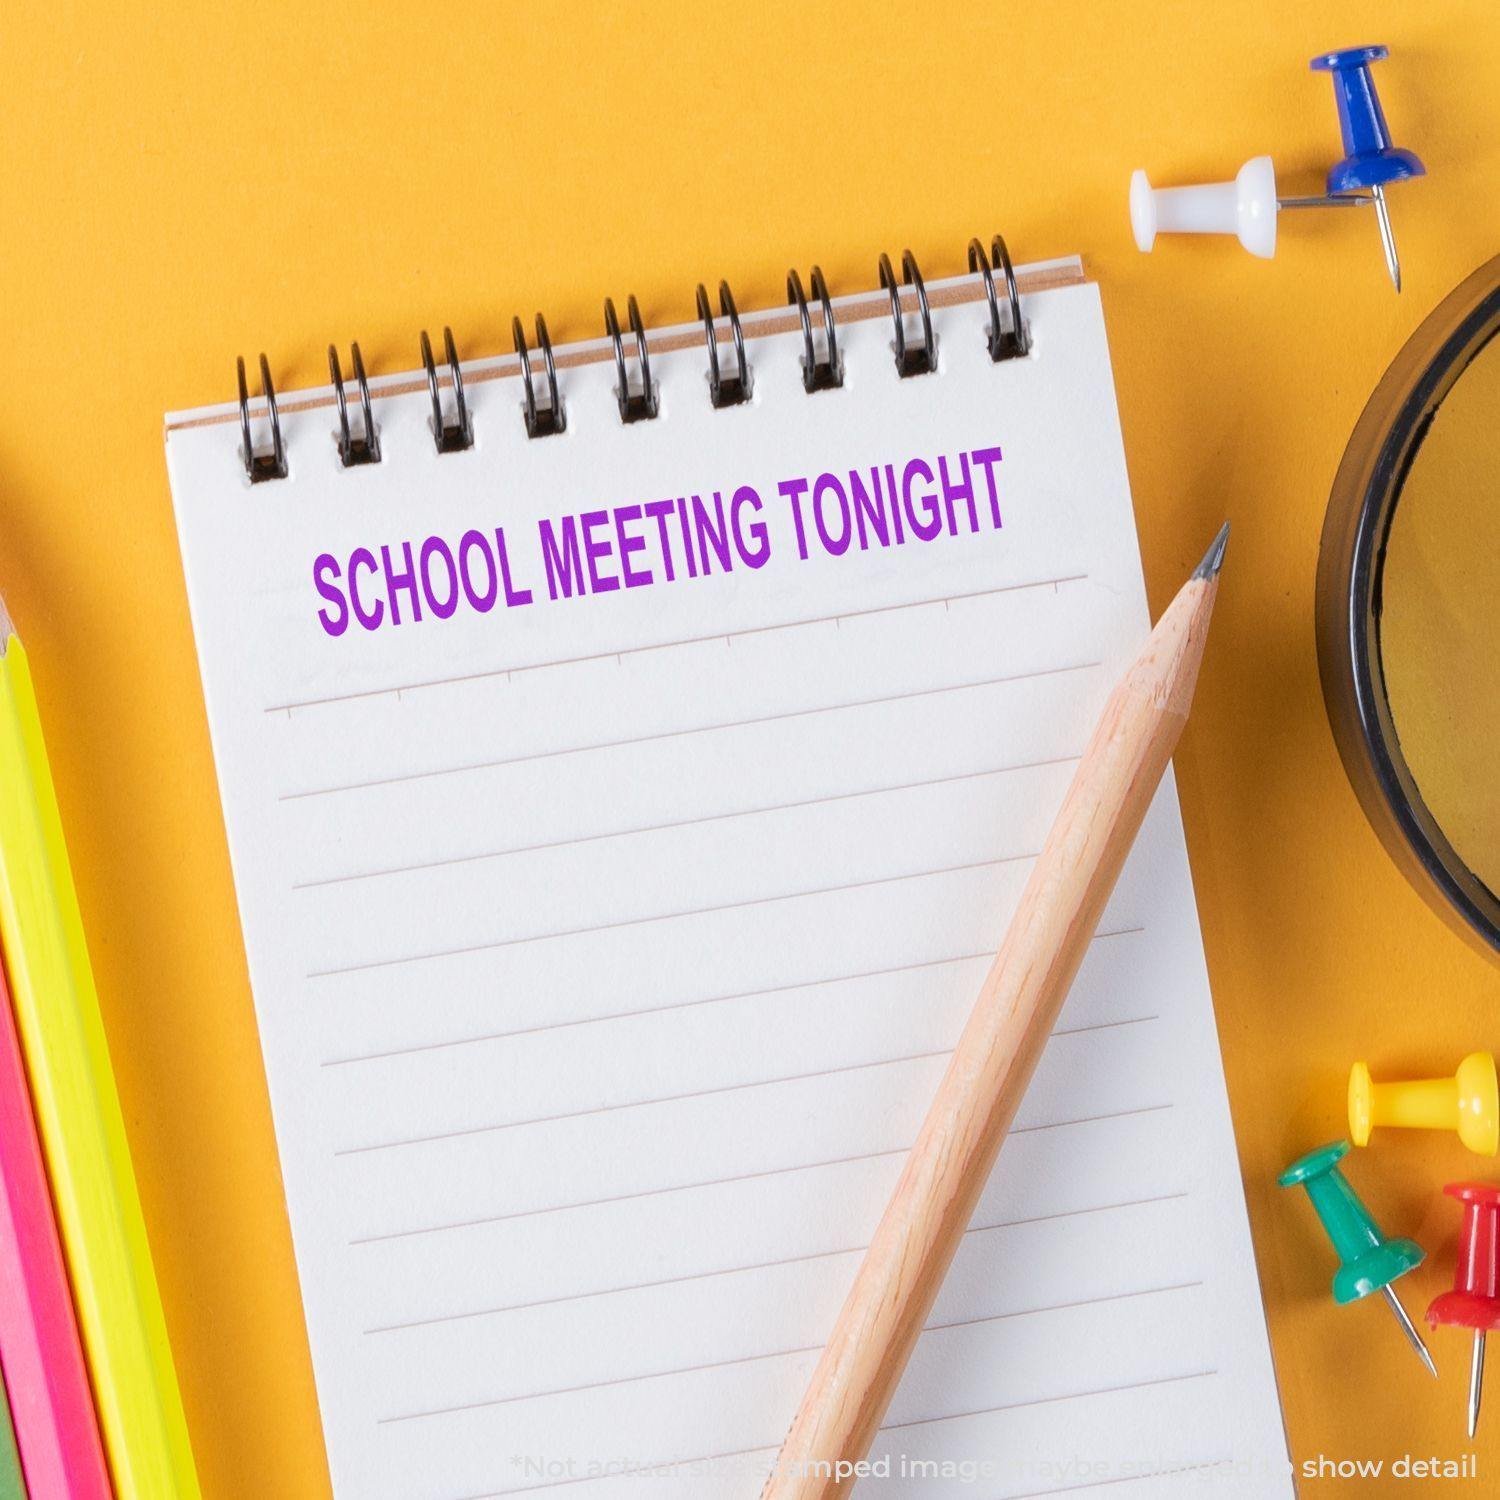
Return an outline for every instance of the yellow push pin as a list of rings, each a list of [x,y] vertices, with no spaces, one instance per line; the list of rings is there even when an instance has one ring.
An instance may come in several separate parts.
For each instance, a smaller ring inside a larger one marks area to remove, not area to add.
[[[1500,1148],[1500,1090],[1494,1056],[1487,1052],[1477,1052],[1465,1057],[1452,1078],[1374,1084],[1365,1062],[1355,1062],[1349,1078],[1348,1109],[1351,1138],[1357,1146],[1366,1146],[1374,1126],[1456,1130],[1461,1141],[1474,1153],[1493,1157]]]

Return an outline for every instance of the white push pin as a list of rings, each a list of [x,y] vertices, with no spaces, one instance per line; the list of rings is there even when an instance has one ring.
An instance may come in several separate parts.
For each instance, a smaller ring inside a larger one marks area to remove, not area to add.
[[[1269,259],[1275,251],[1277,202],[1274,169],[1270,156],[1259,156],[1247,161],[1232,181],[1153,190],[1143,169],[1132,174],[1130,189],[1130,216],[1137,246],[1143,253],[1152,250],[1158,232],[1216,233],[1234,234],[1248,252]]]
[[[1277,196],[1273,163],[1268,155],[1249,159],[1232,181],[1175,188],[1152,189],[1144,171],[1137,169],[1131,177],[1129,204],[1132,227],[1138,248],[1145,253],[1152,249],[1158,232],[1221,233],[1235,235],[1247,251],[1265,259],[1275,255],[1277,212],[1283,208],[1357,206],[1371,202],[1370,197],[1353,194],[1281,199]]]

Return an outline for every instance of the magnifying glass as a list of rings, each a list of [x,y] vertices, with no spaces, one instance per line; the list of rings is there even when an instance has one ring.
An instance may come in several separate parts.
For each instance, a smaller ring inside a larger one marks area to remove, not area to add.
[[[1318,651],[1325,701],[1343,762],[1368,817],[1399,866],[1442,915],[1478,945],[1500,959],[1500,431],[1500,268],[1497,256],[1462,283],[1415,332],[1377,388],[1356,427],[1335,480],[1323,532],[1317,584]]]

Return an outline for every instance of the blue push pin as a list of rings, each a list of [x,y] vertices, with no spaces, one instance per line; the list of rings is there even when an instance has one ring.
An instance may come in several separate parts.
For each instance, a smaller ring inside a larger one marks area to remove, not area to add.
[[[1367,189],[1375,207],[1387,266],[1397,292],[1401,289],[1401,273],[1384,193],[1385,184],[1425,175],[1425,166],[1414,153],[1394,146],[1370,72],[1370,63],[1386,58],[1389,50],[1381,44],[1325,53],[1310,60],[1310,69],[1331,73],[1346,157],[1327,172],[1327,191],[1330,197],[1343,197]]]

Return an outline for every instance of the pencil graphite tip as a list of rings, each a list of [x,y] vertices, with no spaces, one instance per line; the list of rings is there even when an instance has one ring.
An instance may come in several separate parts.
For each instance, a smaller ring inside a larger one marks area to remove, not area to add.
[[[1198,579],[1212,579],[1217,577],[1221,569],[1229,535],[1230,526],[1227,520],[1217,534],[1198,566],[1193,570],[1192,577]]]

